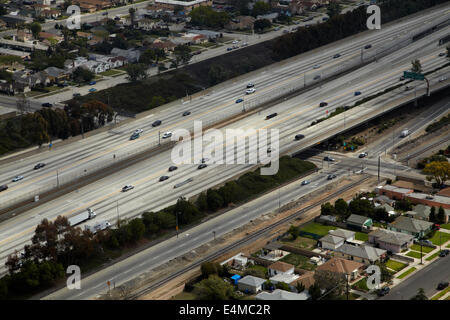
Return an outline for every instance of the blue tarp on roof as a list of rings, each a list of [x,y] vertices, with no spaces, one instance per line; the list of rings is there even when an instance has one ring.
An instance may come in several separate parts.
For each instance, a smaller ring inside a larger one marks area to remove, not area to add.
[[[238,281],[240,278],[241,280],[241,276],[236,274],[232,276],[231,279],[236,286]]]

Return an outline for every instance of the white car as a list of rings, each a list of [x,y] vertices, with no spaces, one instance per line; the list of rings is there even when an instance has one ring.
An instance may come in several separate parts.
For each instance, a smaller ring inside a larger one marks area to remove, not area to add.
[[[236,44],[240,41],[236,40],[235,40],[231,43],[234,44]]]
[[[246,90],[246,94],[251,94],[255,92],[256,90],[253,88],[248,89]]]
[[[16,176],[16,177],[12,179],[12,182],[16,182],[21,180],[25,177],[18,175],[20,176]]]
[[[162,137],[164,139],[168,138],[172,136],[172,132],[165,132]]]
[[[133,185],[126,185],[122,188],[122,192],[124,192],[128,191],[135,188],[134,187]]]
[[[316,64],[316,65],[313,66],[313,69],[318,69],[322,66]]]
[[[134,134],[139,134],[143,133],[143,129],[136,129],[134,132]]]
[[[447,80],[448,79],[444,76],[440,78],[439,81],[439,82],[443,82]]]

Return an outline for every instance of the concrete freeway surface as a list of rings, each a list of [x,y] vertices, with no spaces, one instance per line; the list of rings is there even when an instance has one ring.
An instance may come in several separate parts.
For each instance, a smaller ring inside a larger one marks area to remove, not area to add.
[[[98,219],[108,219],[114,223],[117,217],[117,204],[119,204],[120,218],[135,216],[139,214],[144,210],[155,210],[160,209],[175,201],[181,195],[189,197],[230,177],[250,167],[243,165],[228,166],[212,165],[202,170],[197,170],[196,166],[188,165],[181,166],[176,172],[168,174],[171,178],[163,183],[156,182],[158,177],[166,173],[170,162],[170,154],[166,152],[124,170],[49,203],[44,204],[0,225],[2,250],[1,255],[3,259],[16,248],[21,248],[30,238],[36,224],[43,218],[53,219],[58,215],[62,214],[68,216],[91,206],[97,211]],[[310,122],[315,119],[319,99],[324,93],[332,99],[341,99],[343,104],[353,100],[354,96],[350,94],[342,94],[342,89],[337,83],[345,83],[355,75],[350,74],[324,86],[319,90],[305,93],[271,108],[268,113],[275,110],[279,111],[282,118],[276,118],[268,122],[264,120],[263,116],[255,114],[229,126],[231,128],[271,127],[282,126],[280,137],[280,150],[291,147],[298,142],[291,141],[299,129],[304,128],[305,140],[314,139],[330,132],[333,128],[341,127],[339,122],[325,127],[317,126],[309,127]],[[399,79],[393,79],[385,76],[385,72],[397,73],[389,68],[375,76],[386,83],[397,83]],[[191,176],[195,181],[174,192],[173,185],[184,180]],[[135,185],[136,189],[126,193],[120,193],[121,186],[129,183]],[[442,62],[431,59],[430,64],[424,63],[424,70]],[[349,123],[362,117],[355,109],[355,114],[348,118]],[[393,97],[404,97],[404,91],[391,93]],[[371,112],[371,108],[362,106],[359,112]],[[431,48],[430,57],[436,57],[435,48]],[[152,173],[148,176],[148,168],[152,168]],[[435,84],[437,80],[433,78],[431,83]],[[367,66],[367,71],[374,67]],[[302,122],[297,121],[301,115]],[[123,208],[124,201],[128,205]],[[373,103],[373,109],[378,106]]]
[[[26,178],[19,183],[11,184],[9,189],[1,194],[2,205],[6,206],[54,188],[59,183],[63,184],[98,169],[103,165],[129,156],[142,149],[157,145],[159,139],[158,133],[180,128],[192,129],[193,120],[202,120],[205,126],[240,113],[242,104],[236,104],[234,100],[243,96],[245,105],[247,98],[244,94],[246,83],[251,81],[257,84],[257,92],[251,96],[253,100],[266,93],[301,79],[310,83],[315,75],[327,73],[340,68],[345,61],[359,55],[360,48],[370,40],[375,47],[377,43],[386,42],[386,36],[391,36],[391,41],[395,41],[395,37],[400,31],[392,28],[383,30],[381,34],[373,33],[372,37],[354,40],[328,52],[318,55],[307,54],[304,59],[286,64],[271,71],[267,70],[260,73],[254,72],[248,78],[237,81],[231,81],[215,87],[211,93],[181,106],[178,101],[154,110],[154,114],[118,128],[112,131],[99,134],[84,140],[9,164],[2,165],[0,172],[0,183],[8,183],[15,175],[22,175]],[[346,88],[375,75],[374,71],[382,70],[372,63],[370,68],[364,68],[339,82],[341,87]],[[390,81],[374,85],[366,80],[367,85],[360,97],[345,97],[346,103],[358,100],[385,87],[390,82],[394,84],[408,63],[404,64],[392,76]],[[316,106],[322,101],[326,88],[332,88],[325,84],[321,90],[317,88],[309,92],[316,97],[311,103]],[[338,106],[342,105],[343,98],[339,97],[327,99],[330,104],[326,109],[331,112]],[[405,32],[415,28],[419,22],[415,19],[401,24],[399,29]],[[145,132],[139,140],[127,141],[135,128],[142,128]],[[32,169],[37,162],[45,162],[47,166],[37,171]],[[162,127],[152,128],[151,123],[157,119],[163,120]],[[336,52],[341,52],[343,58],[334,60],[331,56]],[[317,115],[311,119],[322,117],[317,109],[311,107],[311,112]],[[188,109],[192,114],[188,117],[181,117],[181,113]],[[311,67],[319,62],[322,66],[318,71]],[[435,19],[436,12],[424,20]],[[445,60],[441,57],[437,62]]]

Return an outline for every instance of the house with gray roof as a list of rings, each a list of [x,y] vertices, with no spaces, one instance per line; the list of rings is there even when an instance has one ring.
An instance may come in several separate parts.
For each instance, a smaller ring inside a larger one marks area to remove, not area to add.
[[[310,295],[306,290],[300,293],[294,293],[279,289],[277,289],[270,293],[266,292],[262,292],[254,297],[258,300],[309,300],[311,296]]]
[[[387,229],[390,230],[399,232],[411,235],[416,238],[420,238],[422,237],[431,231],[433,224],[429,222],[404,216],[400,216],[392,223],[388,224]]]
[[[258,277],[250,276],[252,275],[248,275],[238,280],[238,290],[245,292],[257,293],[260,291],[262,291],[262,287],[266,280]]]
[[[335,257],[343,258],[348,260],[360,262],[367,265],[372,264],[378,261],[383,260],[386,255],[386,250],[382,249],[375,248],[371,246],[365,245],[356,246],[348,244],[344,244],[338,248],[335,252]]]
[[[373,223],[372,219],[364,216],[353,214],[346,220],[347,227],[352,229],[361,230],[366,229],[366,230],[371,228]]]
[[[405,249],[407,249],[412,245],[414,238],[413,236],[408,234],[379,228],[379,229],[373,231],[368,235],[369,239],[368,242],[382,249],[384,249],[393,253],[399,253]]]
[[[327,235],[319,239],[320,244],[323,249],[335,250],[339,247],[343,245],[345,241],[345,239],[341,237],[330,235],[332,234],[327,234]]]

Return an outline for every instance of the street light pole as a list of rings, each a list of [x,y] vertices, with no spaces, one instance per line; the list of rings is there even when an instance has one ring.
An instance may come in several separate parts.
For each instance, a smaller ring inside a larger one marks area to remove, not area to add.
[[[178,214],[181,212],[177,212],[176,215],[176,229],[177,239],[178,237],[178,229],[179,231],[178,222]]]

